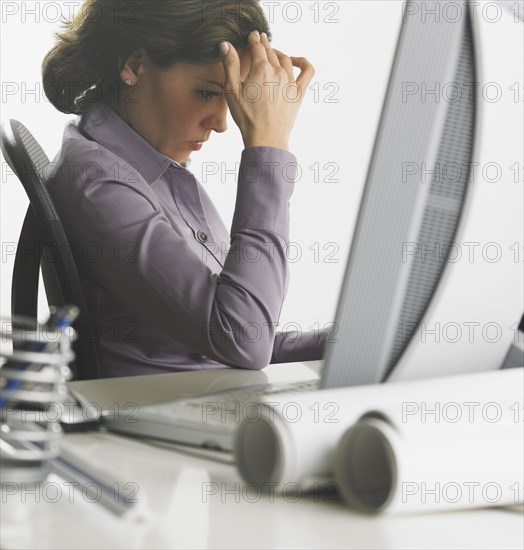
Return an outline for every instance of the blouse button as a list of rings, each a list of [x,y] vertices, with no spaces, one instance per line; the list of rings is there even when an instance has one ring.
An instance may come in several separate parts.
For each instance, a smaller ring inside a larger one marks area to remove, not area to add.
[[[208,235],[203,231],[198,231],[197,235],[197,239],[201,242],[207,242],[208,238]]]

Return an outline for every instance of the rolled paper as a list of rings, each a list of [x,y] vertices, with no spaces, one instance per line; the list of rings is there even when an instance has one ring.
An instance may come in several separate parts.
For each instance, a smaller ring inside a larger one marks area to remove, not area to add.
[[[464,481],[481,484],[463,487],[464,493],[460,505],[469,497],[468,487],[484,489],[486,506],[497,505],[494,486],[484,487],[490,481],[506,485],[499,501],[511,499],[522,500],[522,473],[524,437],[523,423],[524,369],[507,369],[416,380],[293,393],[289,392],[264,396],[261,401],[252,404],[250,414],[242,419],[235,434],[234,453],[237,467],[244,481],[284,491],[291,484],[300,490],[317,489],[324,483],[332,489],[335,478],[335,463],[340,468],[348,456],[356,460],[349,446],[336,453],[339,444],[351,427],[358,425],[352,436],[367,425],[358,424],[360,420],[381,419],[385,434],[380,440],[377,426],[373,424],[376,441],[369,441],[381,452],[362,451],[367,445],[360,445],[357,465],[362,466],[367,460],[375,473],[387,463],[391,467],[393,459],[387,453],[389,437],[392,456],[402,456],[401,467],[394,482],[419,484],[404,487],[405,499],[426,480],[425,492],[431,488],[427,472],[438,471],[439,464],[445,464],[446,470],[434,481],[464,483],[460,476],[477,452],[479,468],[471,464],[471,478]],[[450,456],[443,462],[443,451],[435,452],[440,440],[442,449],[452,446],[469,459]],[[403,449],[424,461],[424,468],[415,470],[418,463],[405,461],[404,454],[394,455],[396,448],[400,454]],[[502,455],[485,454],[484,436],[495,453],[498,447],[504,450]],[[381,510],[393,504],[391,497],[384,500]],[[398,499],[397,486],[386,488],[389,495],[393,492]],[[340,489],[344,497],[355,490],[354,484],[348,490]],[[383,463],[372,466],[379,455]],[[510,483],[520,483],[520,490],[513,485],[506,487]],[[508,478],[498,475],[503,468]],[[349,498],[349,502],[357,506],[357,500]],[[368,511],[378,506],[372,503]],[[345,483],[348,478],[338,476]]]
[[[489,415],[464,422],[420,422],[420,417],[404,423],[390,418],[380,419],[375,416],[363,417],[343,434],[335,453],[334,468],[335,478],[340,492],[349,506],[363,512],[372,513],[386,512],[394,514],[431,512],[484,507],[514,505],[523,501],[524,482],[523,425],[513,414],[500,415],[497,406],[491,403]],[[511,413],[516,412],[509,401],[501,409]]]

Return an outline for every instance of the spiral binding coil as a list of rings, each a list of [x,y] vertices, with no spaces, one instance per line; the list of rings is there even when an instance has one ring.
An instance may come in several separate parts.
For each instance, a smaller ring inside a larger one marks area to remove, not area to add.
[[[77,337],[74,329],[70,326],[63,328],[44,326],[29,318],[15,317],[11,319],[1,319],[0,374],[1,401],[0,424],[0,481],[32,483],[45,480],[49,472],[47,461],[59,455],[59,442],[62,432],[59,422],[63,403],[68,394],[64,383],[72,377],[68,364],[75,358],[70,343]],[[44,350],[40,351],[26,350],[28,342]]]

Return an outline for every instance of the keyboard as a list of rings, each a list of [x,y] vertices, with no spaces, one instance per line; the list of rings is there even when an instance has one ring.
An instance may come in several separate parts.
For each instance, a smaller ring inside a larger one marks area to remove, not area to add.
[[[260,398],[286,393],[301,393],[319,389],[319,379],[306,381],[281,384],[267,384],[203,395],[145,407],[141,409],[140,415],[168,421],[181,421],[193,423],[199,423],[218,426],[222,428],[233,428],[245,417],[254,418],[260,408]]]

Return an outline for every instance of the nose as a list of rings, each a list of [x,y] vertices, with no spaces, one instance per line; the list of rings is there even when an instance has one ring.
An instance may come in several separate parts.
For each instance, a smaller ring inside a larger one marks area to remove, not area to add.
[[[218,133],[222,133],[228,130],[227,121],[228,105],[225,99],[223,101],[217,102],[217,105],[206,121],[206,127]]]

